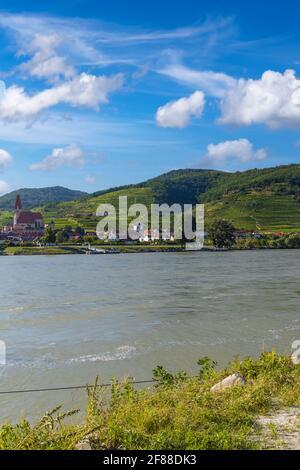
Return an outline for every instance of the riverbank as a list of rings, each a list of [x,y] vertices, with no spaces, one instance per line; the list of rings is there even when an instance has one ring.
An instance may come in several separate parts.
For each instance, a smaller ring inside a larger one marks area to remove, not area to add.
[[[7,424],[0,428],[0,449],[95,449],[99,450],[112,449],[132,450],[141,449],[163,450],[174,449],[200,449],[204,450],[286,448],[293,438],[294,448],[300,443],[298,409],[300,413],[300,366],[294,365],[289,357],[277,355],[273,353],[262,353],[259,359],[236,360],[220,371],[215,371],[215,364],[206,358],[198,362],[200,370],[197,376],[188,379],[183,371],[173,375],[159,366],[154,372],[155,386],[144,390],[138,390],[128,381],[121,383],[113,382],[109,391],[96,383],[94,387],[89,388],[86,418],[80,425],[73,425],[70,421],[74,412],[64,413],[58,408],[45,416],[34,426],[23,420],[15,426]],[[213,392],[212,387],[230,374],[238,374],[242,379],[238,384]],[[284,426],[285,431],[284,438],[280,430],[292,413],[285,410],[293,410],[293,424],[289,429]],[[271,419],[280,416],[282,420]]]
[[[9,247],[0,252],[0,255],[5,256],[11,256],[54,255],[88,255],[116,254],[121,253],[127,254],[132,253],[166,253],[187,252],[181,245],[174,245],[170,246],[164,245],[160,246],[156,245],[148,245],[146,246],[140,245],[96,246],[92,248],[100,251],[90,251],[90,252],[81,246],[72,246],[56,245],[58,246],[33,247],[23,246]],[[208,252],[245,251],[272,250],[285,250],[298,249],[294,247],[268,247],[264,246],[260,247],[241,247],[237,246],[227,249],[219,249],[208,246],[206,247],[199,251]]]
[[[91,247],[96,251],[90,251],[79,245],[78,246],[74,245],[59,245],[55,246],[47,246],[43,247],[31,246],[18,246],[5,248],[2,253],[5,256],[37,255],[60,255],[79,254],[84,255],[88,254],[93,255],[123,253],[150,253],[173,252],[179,252],[184,251],[181,245],[170,246],[164,245],[161,246],[157,245],[149,246],[137,245],[99,246],[95,246]]]

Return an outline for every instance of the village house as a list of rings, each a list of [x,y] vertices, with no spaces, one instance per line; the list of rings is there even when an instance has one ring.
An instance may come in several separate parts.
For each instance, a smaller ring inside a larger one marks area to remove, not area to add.
[[[160,235],[158,230],[151,230],[145,229],[147,230],[142,231],[141,236],[140,234],[139,240],[142,244],[142,242],[147,242],[156,241],[160,239]]]

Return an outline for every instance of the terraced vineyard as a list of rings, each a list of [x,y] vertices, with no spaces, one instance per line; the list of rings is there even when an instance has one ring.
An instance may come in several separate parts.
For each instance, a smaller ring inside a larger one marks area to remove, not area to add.
[[[260,170],[256,169],[244,172],[228,173],[210,170],[176,170],[139,184],[102,191],[71,201],[49,203],[35,208],[44,214],[46,224],[53,220],[57,229],[67,226],[75,227],[79,225],[90,231],[94,231],[99,220],[96,216],[97,207],[101,204],[111,204],[118,210],[120,196],[128,196],[128,206],[139,202],[150,208],[152,203],[166,203],[195,204],[199,202],[205,203],[207,223],[216,218],[225,218],[233,222],[236,227],[242,229],[260,229],[264,231],[300,231],[300,165],[288,165],[279,167]],[[1,226],[12,217],[12,212],[4,211],[0,216]]]
[[[206,215],[209,220],[216,218],[224,218],[233,221],[236,227],[242,228],[246,230],[259,229],[263,231],[280,231],[285,232],[300,231],[300,203],[296,201],[292,196],[282,196],[266,193],[250,193],[234,197],[227,197],[222,201],[212,202],[206,204]]]
[[[75,201],[62,203],[51,206],[37,208],[44,213],[46,224],[53,220],[57,229],[68,225],[75,227],[78,225],[83,226],[87,230],[95,231],[95,229],[100,217],[96,217],[96,212],[99,205],[104,204],[111,204],[115,207],[118,215],[119,201],[119,197],[126,196],[128,197],[128,206],[129,206],[135,203],[140,203],[150,207],[154,200],[152,189],[144,187],[145,188],[133,188],[110,192],[98,196],[94,196]]]

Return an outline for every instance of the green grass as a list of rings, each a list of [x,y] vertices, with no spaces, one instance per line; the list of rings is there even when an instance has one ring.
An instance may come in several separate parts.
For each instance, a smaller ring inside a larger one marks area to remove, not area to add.
[[[32,246],[20,246],[8,247],[3,250],[4,255],[44,255],[57,255],[80,254],[85,254],[85,249],[80,245],[74,245],[62,244],[57,246],[46,246],[42,248]],[[108,251],[111,250],[116,250],[122,253],[130,253],[165,252],[180,251],[183,249],[181,245],[176,244],[166,245],[145,245],[141,244],[129,245],[118,245],[102,244],[98,246],[93,244],[94,248],[104,249]]]
[[[4,255],[58,255],[73,254],[77,252],[76,248],[72,248],[56,246],[48,246],[41,248],[35,247],[19,246],[14,247],[7,247],[4,251]]]
[[[86,416],[81,425],[72,424],[69,419],[73,413],[62,414],[60,407],[49,413],[34,425],[25,420],[16,425],[3,424],[0,430],[0,449],[74,449],[78,442],[88,438],[92,449],[153,450],[189,449],[187,450],[258,449],[263,448],[265,444],[255,423],[257,417],[281,407],[292,405],[300,406],[300,367],[292,364],[290,358],[271,353],[263,353],[259,359],[255,360],[248,358],[242,361],[237,359],[224,370],[216,372],[207,358],[202,361],[202,368],[198,377],[188,380],[183,372],[173,375],[161,368],[156,369],[155,376],[158,381],[155,387],[142,390],[135,390],[128,380],[121,383],[113,381],[109,395],[106,388],[96,386],[89,390]],[[246,380],[246,385],[232,387],[216,394],[210,391],[212,385],[233,372],[239,372]]]

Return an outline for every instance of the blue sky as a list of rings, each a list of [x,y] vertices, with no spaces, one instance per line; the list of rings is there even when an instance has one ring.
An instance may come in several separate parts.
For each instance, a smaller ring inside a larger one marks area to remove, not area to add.
[[[108,187],[141,181],[176,168],[213,168],[230,171],[300,162],[300,38],[299,27],[300,7],[295,0],[275,1],[269,8],[269,2],[230,0],[203,1],[199,0],[172,1],[164,0],[148,2],[115,0],[104,2],[85,0],[56,2],[47,0],[42,2],[18,1],[1,1],[0,23],[0,194],[17,188],[62,185],[91,192]]]

